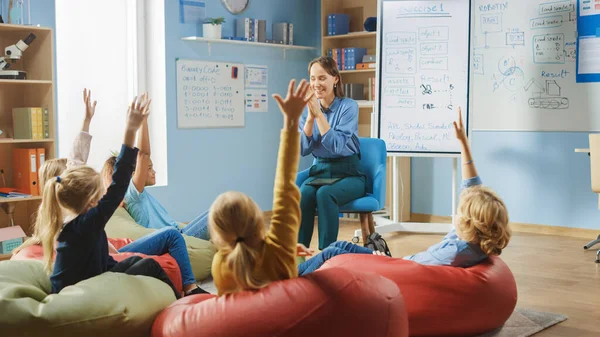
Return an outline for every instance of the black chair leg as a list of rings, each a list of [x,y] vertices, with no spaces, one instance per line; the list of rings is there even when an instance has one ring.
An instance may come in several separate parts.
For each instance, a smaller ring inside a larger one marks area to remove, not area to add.
[[[594,240],[585,245],[584,248],[586,250],[591,248],[595,245],[599,243],[600,243],[600,235],[598,235],[598,237]]]

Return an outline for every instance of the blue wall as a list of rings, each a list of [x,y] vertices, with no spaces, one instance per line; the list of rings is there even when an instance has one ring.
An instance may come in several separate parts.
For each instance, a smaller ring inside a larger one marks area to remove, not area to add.
[[[42,27],[48,27],[54,29],[55,27],[55,0],[30,0],[31,8],[31,22],[34,26],[39,24]],[[3,1],[4,7],[2,10],[2,16],[6,24],[8,20],[8,15],[7,11],[8,5],[8,1]],[[27,11],[24,14],[26,21],[27,19]],[[5,46],[1,47],[4,48]]]
[[[588,133],[552,132],[474,132],[472,138],[473,157],[484,183],[495,189],[503,198],[509,211],[511,221],[516,222],[581,228],[600,229],[600,213],[598,209],[598,196],[591,191],[589,157],[584,153],[574,153],[574,148],[588,148]],[[441,158],[412,159],[411,196],[411,212],[418,213],[451,216],[451,186],[452,160]]]
[[[177,128],[176,107],[176,75],[175,58],[186,58],[215,61],[226,61],[269,66],[269,94],[276,93],[284,94],[290,79],[308,78],[307,63],[317,55],[317,51],[287,50],[287,60],[283,60],[283,51],[278,48],[272,48],[218,44],[211,44],[211,56],[208,55],[207,44],[199,42],[181,41],[180,36],[197,35],[196,27],[179,24],[179,1],[169,0],[165,3],[166,27],[167,129],[169,175],[168,186],[151,188],[151,192],[175,218],[181,221],[189,221],[202,211],[206,210],[219,194],[228,190],[236,190],[246,193],[256,201],[263,210],[272,209],[273,184],[279,140],[279,134],[282,124],[282,116],[273,99],[269,100],[269,113],[246,113],[246,128],[200,129],[182,130]],[[261,0],[250,2],[249,8],[237,17],[249,17],[269,20],[267,26],[274,21],[288,21],[294,24],[295,44],[318,46],[320,30],[319,23],[319,8],[317,0]],[[227,12],[219,1],[207,1],[206,15],[210,17],[223,16],[226,20],[223,29],[223,35],[232,35],[235,17]],[[302,167],[310,163],[310,158],[304,158]]]

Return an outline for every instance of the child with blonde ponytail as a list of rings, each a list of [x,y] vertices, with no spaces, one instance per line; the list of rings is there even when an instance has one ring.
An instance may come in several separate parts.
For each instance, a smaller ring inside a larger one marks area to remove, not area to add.
[[[296,277],[298,273],[296,264],[297,240],[300,223],[300,193],[295,181],[299,158],[300,145],[299,120],[304,108],[311,96],[306,96],[309,86],[303,79],[295,91],[295,80],[291,80],[289,86],[287,96],[284,101],[279,95],[273,95],[284,115],[284,125],[280,133],[280,145],[275,179],[273,213],[270,227],[267,233],[262,213],[257,204],[248,196],[239,192],[227,192],[220,195],[211,206],[209,217],[209,229],[211,238],[218,250],[213,260],[212,273],[219,295],[262,288],[271,282]]]
[[[107,238],[104,227],[122,200],[134,170],[138,149],[133,147],[136,133],[148,115],[149,100],[144,96],[135,98],[128,110],[128,118],[123,145],[115,166],[112,183],[105,194],[101,176],[93,168],[81,166],[68,169],[60,175],[46,180],[36,223],[37,234],[43,246],[45,267],[51,276],[52,293],[57,293],[66,287],[108,271],[125,273],[133,275],[143,275],[157,278],[169,285],[177,298],[181,297],[164,271],[156,261],[135,256],[118,263],[109,255]]]
[[[189,259],[184,238],[179,232],[170,228],[164,228],[140,238],[129,244],[122,247],[118,250],[108,241],[109,253],[114,254],[126,252],[140,253],[148,255],[162,255],[168,253],[175,259],[181,271],[183,295],[187,296],[207,292],[197,286]],[[56,158],[45,161],[39,170],[39,178],[40,186],[45,186],[45,181],[61,175],[67,168],[71,168],[87,164],[92,137],[89,133],[89,128],[91,120],[95,113],[96,101],[91,102],[91,90],[83,89],[83,100],[85,104],[85,117],[82,128],[76,137],[68,158]],[[35,225],[33,236],[12,252],[15,254],[32,245],[41,245],[37,227]],[[141,128],[144,132],[138,132],[138,143],[142,144],[138,152],[139,155],[145,151],[143,139],[147,134],[148,121],[146,117]],[[104,193],[112,181],[113,169],[107,177],[101,179],[105,182]]]

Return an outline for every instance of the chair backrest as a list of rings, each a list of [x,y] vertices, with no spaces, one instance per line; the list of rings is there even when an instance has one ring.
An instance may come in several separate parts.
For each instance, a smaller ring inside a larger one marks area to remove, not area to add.
[[[386,183],[386,166],[387,152],[385,143],[382,139],[361,137],[359,138],[360,142],[361,159],[360,162],[360,171],[367,176],[367,193],[372,193],[376,199],[380,200],[380,205],[384,205],[385,201]],[[376,184],[375,177],[378,171],[383,172],[383,177]]]
[[[590,154],[591,182],[592,190],[596,193],[600,193],[600,134],[590,134],[589,137]]]
[[[359,169],[367,178],[367,192],[377,199],[382,208],[385,204],[386,198],[386,180],[387,176],[386,172],[387,158],[387,151],[385,143],[382,139],[377,138],[359,137],[361,156]],[[316,157],[312,164],[317,163]],[[380,177],[376,176],[378,172],[380,172]]]

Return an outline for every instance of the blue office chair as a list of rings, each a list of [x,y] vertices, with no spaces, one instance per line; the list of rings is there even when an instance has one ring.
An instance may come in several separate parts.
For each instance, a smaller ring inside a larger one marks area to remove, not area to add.
[[[385,143],[382,139],[359,137],[361,154],[360,167],[360,171],[366,175],[367,179],[366,184],[367,188],[367,192],[365,196],[340,206],[340,213],[360,213],[361,230],[363,243],[366,243],[368,235],[375,232],[373,217],[372,213],[383,209],[385,205],[386,191],[386,160],[387,152]],[[297,173],[296,183],[299,188],[308,177],[310,168]],[[357,244],[359,237],[353,237],[352,241]]]

